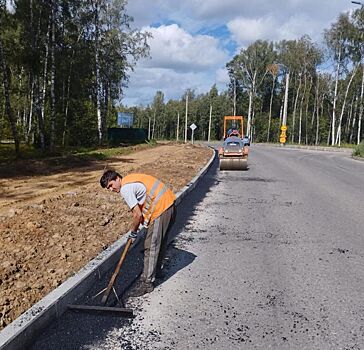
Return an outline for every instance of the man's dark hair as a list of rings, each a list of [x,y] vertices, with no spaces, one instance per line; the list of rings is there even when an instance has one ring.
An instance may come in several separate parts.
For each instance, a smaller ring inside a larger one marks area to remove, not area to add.
[[[101,178],[100,179],[100,184],[102,188],[106,188],[107,187],[109,182],[117,179],[117,177],[122,178],[122,177],[120,174],[113,170],[106,170],[103,174]]]

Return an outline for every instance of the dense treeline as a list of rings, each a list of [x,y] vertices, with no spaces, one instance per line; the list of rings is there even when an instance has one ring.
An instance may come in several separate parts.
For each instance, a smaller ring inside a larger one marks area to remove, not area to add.
[[[157,91],[150,106],[127,108],[117,105],[128,82],[128,74],[137,60],[150,54],[147,42],[149,33],[131,29],[132,18],[125,13],[126,0],[14,0],[12,7],[7,7],[6,0],[0,0],[0,139],[13,139],[18,152],[20,141],[51,151],[56,147],[96,145],[105,142],[105,128],[116,125],[116,110],[132,112],[135,117],[135,126],[148,129],[150,138],[185,140],[186,114],[188,127],[193,121],[198,127],[194,134],[196,139],[222,139],[222,116],[233,114],[246,116],[246,133],[256,141],[278,141],[282,122],[285,91],[288,82],[288,109],[287,113],[288,141],[306,144],[326,144],[359,143],[362,138],[362,126],[364,99],[364,8],[358,9],[350,14],[341,14],[333,25],[324,32],[325,45],[320,46],[306,36],[296,40],[283,40],[278,42],[256,41],[236,55],[226,66],[231,81],[226,90],[219,93],[214,85],[207,94],[197,95],[190,89],[178,100],[165,101],[163,91]]]
[[[125,12],[126,0],[14,0],[11,5],[5,0],[0,1],[0,138],[13,138],[18,152],[20,140],[36,145],[45,150],[53,150],[56,146],[101,144],[105,138],[105,130],[110,120],[114,120],[115,113],[114,106],[128,80],[128,72],[139,58],[148,55],[147,33],[131,29],[130,24],[133,20]]]
[[[364,74],[364,9],[340,15],[337,21],[325,33],[325,46],[321,47],[305,36],[298,40],[283,40],[278,42],[256,41],[237,55],[226,65],[230,79],[228,90],[219,94],[214,85],[208,93],[196,96],[193,91],[187,91],[180,100],[171,100],[165,103],[163,92],[158,91],[152,104],[145,108],[132,108],[127,111],[134,113],[138,126],[148,128],[152,138],[163,138],[184,139],[185,135],[186,97],[188,96],[187,123],[188,127],[193,121],[198,127],[194,134],[198,139],[208,140],[210,112],[211,110],[211,139],[220,139],[222,135],[222,121],[224,115],[244,115],[246,120],[246,133],[256,141],[278,141],[282,120],[286,80],[289,75],[287,123],[288,127],[288,141],[303,144],[323,144],[340,145],[344,143],[360,143],[362,136]]]

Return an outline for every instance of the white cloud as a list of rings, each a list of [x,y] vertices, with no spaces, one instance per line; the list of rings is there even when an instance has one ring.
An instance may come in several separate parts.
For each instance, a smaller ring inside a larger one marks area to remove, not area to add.
[[[240,46],[246,47],[251,43],[257,40],[279,41],[284,39],[289,40],[301,38],[305,34],[309,35],[313,40],[317,42],[321,40],[323,30],[322,23],[315,18],[311,18],[304,14],[296,14],[285,19],[285,21],[280,21],[276,18],[271,16],[256,18],[237,17],[227,23],[227,26],[231,33],[232,37],[237,43]]]
[[[216,38],[206,35],[197,35],[193,36],[175,24],[170,25],[163,25],[157,28],[146,27],[142,29],[152,33],[153,37],[149,42],[152,59],[147,59],[140,61],[133,73],[129,84],[129,89],[125,90],[125,96],[122,102],[127,105],[136,104],[146,104],[151,103],[156,91],[160,90],[164,93],[166,100],[173,98],[179,99],[187,89],[194,89],[197,94],[207,92],[215,82],[218,85],[225,84],[226,77],[220,72],[216,73],[228,61],[229,57],[223,50],[219,48],[219,42]]]
[[[219,42],[216,38],[206,35],[199,35],[193,36],[175,24],[167,26],[163,25],[157,28],[146,28],[142,29],[152,33],[153,37],[149,42],[151,49],[151,54],[152,60],[144,60],[142,63],[143,66],[160,68],[169,68],[178,71],[194,71],[209,70],[213,66],[217,65],[227,59],[227,54],[218,48]]]
[[[272,17],[258,18],[259,19],[243,18],[239,17],[232,20],[233,21],[228,22],[227,26],[236,42],[241,45],[260,39],[269,40],[276,36],[276,25],[275,21]]]
[[[226,86],[229,82],[229,78],[228,74],[227,69],[226,69],[221,68],[216,71],[216,78],[215,80],[218,87],[222,87],[222,88]]]

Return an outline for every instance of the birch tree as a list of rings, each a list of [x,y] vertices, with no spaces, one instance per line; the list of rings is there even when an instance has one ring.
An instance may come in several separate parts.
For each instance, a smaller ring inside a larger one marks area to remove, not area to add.
[[[279,66],[276,64],[270,64],[269,66],[268,64],[267,71],[270,73],[272,77],[272,84],[270,97],[269,112],[268,120],[267,137],[267,142],[269,142],[270,138],[270,130],[271,126],[272,110],[273,99],[274,93],[276,80],[279,72]]]
[[[227,64],[228,66],[233,67],[231,70],[231,74],[236,75],[232,77],[241,83],[242,88],[247,90],[249,98],[247,122],[247,129],[246,134],[251,137],[251,122],[253,111],[253,107],[254,97],[260,85],[263,81],[266,74],[266,67],[270,64],[272,64],[274,59],[273,48],[273,43],[259,40],[252,44],[246,49],[242,49],[239,55],[235,56],[232,61]]]
[[[328,47],[333,53],[333,57],[336,63],[335,78],[335,83],[333,99],[333,105],[331,127],[331,145],[335,145],[337,137],[336,130],[336,117],[338,97],[339,92],[338,89],[339,83],[339,79],[345,71],[345,66],[349,65],[350,59],[350,53],[351,49],[349,43],[350,32],[350,28],[352,25],[350,22],[348,14],[341,14],[339,17],[337,22],[333,24],[330,29],[325,31],[325,37],[326,43]],[[338,129],[341,133],[341,122],[338,126]]]

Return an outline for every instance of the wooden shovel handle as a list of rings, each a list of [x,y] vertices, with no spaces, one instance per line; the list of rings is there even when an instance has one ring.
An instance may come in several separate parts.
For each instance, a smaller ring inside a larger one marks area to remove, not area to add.
[[[128,238],[127,242],[124,249],[119,261],[113,274],[110,280],[107,288],[103,296],[101,302],[105,305],[107,301],[111,290],[114,284],[119,273],[121,267],[125,259],[127,253],[131,244],[132,244],[132,238]]]

